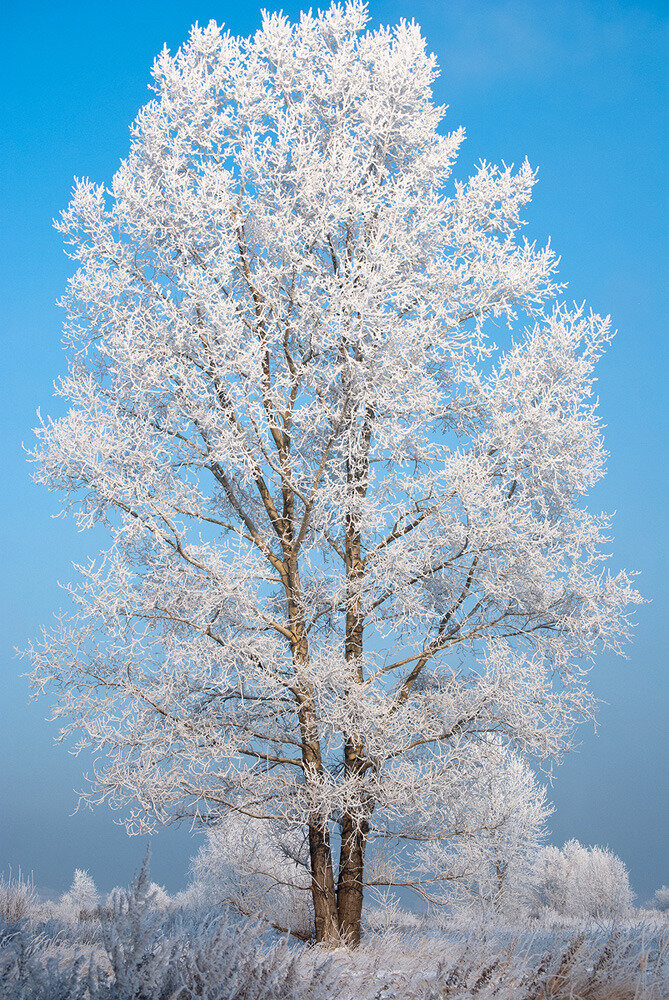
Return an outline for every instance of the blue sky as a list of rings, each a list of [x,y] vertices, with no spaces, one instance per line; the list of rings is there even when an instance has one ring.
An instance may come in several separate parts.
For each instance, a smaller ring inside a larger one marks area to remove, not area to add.
[[[640,570],[639,587],[650,602],[641,609],[628,660],[602,657],[592,674],[592,688],[602,702],[597,733],[581,730],[581,746],[555,774],[552,840],[607,844],[626,861],[641,901],[669,879],[667,768],[669,677],[666,667],[667,587],[667,352],[666,278],[669,273],[667,188],[667,3],[513,0],[383,1],[370,3],[372,25],[416,18],[442,66],[435,97],[449,106],[447,126],[465,125],[467,136],[457,170],[462,176],[480,159],[520,163],[526,154],[540,175],[528,213],[530,235],[542,240],[549,235],[562,260],[561,275],[569,284],[566,295],[611,315],[620,334],[600,366],[598,389],[610,453],[609,474],[592,495],[592,507],[616,510],[613,566]],[[149,67],[164,43],[176,49],[193,22],[223,21],[235,33],[250,34],[260,21],[256,4],[157,0],[98,4],[71,2],[25,4],[9,1],[2,14],[0,193],[0,320],[3,337],[0,521],[2,552],[0,659],[0,870],[21,865],[48,892],[63,892],[75,867],[87,867],[103,889],[128,880],[144,845],[128,838],[107,809],[73,814],[83,763],[52,743],[54,728],[44,722],[47,701],[29,705],[27,685],[11,647],[24,646],[62,601],[56,582],[69,579],[71,562],[95,554],[103,540],[57,518],[55,498],[30,482],[22,441],[29,445],[37,407],[52,411],[52,382],[65,368],[60,345],[61,315],[55,304],[72,269],[50,221],[67,202],[74,174],[107,182],[128,149],[128,126],[148,96]],[[198,847],[188,830],[168,830],[153,839],[153,876],[173,890],[185,883],[188,859]],[[296,16],[301,4],[283,3],[284,12]]]

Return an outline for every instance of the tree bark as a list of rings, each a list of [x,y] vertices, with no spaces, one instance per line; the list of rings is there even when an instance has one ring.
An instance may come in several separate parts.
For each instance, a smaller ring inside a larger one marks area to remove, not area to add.
[[[334,946],[339,943],[339,926],[330,841],[327,826],[314,822],[309,825],[309,840],[312,881],[311,885],[314,914],[315,942]]]
[[[349,814],[345,814],[342,821],[342,838],[337,893],[337,905],[340,935],[343,941],[352,947],[359,945],[361,938],[361,924],[363,901],[363,884],[366,840],[369,828],[367,820],[357,821]]]

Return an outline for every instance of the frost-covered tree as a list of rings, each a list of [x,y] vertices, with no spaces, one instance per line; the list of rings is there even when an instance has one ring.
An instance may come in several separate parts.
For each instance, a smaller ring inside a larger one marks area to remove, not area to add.
[[[634,896],[629,883],[629,874],[622,860],[607,848],[595,847],[585,847],[573,838],[561,849],[550,846],[543,848],[536,860],[534,875],[534,889],[536,902],[560,914],[579,917],[611,917],[627,914],[631,908]]]
[[[269,823],[232,813],[226,817],[218,827],[207,831],[205,842],[191,863],[196,897],[210,905],[223,903],[231,906],[245,916],[259,917],[281,931],[285,931],[307,940],[311,937],[311,912],[308,844],[305,838],[294,831],[282,832]]]
[[[367,843],[374,838],[442,839],[452,833],[453,806],[485,769],[491,732],[526,753],[555,757],[565,747],[574,723],[592,712],[585,671],[599,649],[619,650],[628,630],[627,606],[638,599],[625,573],[607,574],[608,518],[588,511],[582,498],[603,473],[605,456],[592,391],[595,364],[611,337],[609,320],[557,302],[554,253],[521,239],[522,215],[536,178],[527,161],[518,170],[482,163],[467,182],[448,183],[464,132],[440,132],[444,111],[431,98],[437,67],[415,23],[368,32],[366,7],[358,0],[291,23],[282,15],[267,15],[253,38],[234,38],[212,23],[195,29],[176,55],[164,50],[154,64],[155,98],[139,112],[129,152],[108,188],[80,180],[58,226],[78,267],[64,299],[69,371],[57,390],[70,409],[38,430],[37,478],[59,492],[81,527],[104,525],[112,542],[98,562],[79,567],[81,585],[69,587],[76,606],[33,649],[35,685],[55,688],[63,731],[97,750],[91,800],[127,806],[131,832],[182,819],[211,822],[231,811],[306,835],[317,940],[359,938]]]
[[[171,899],[165,887],[155,882],[151,882],[149,888],[149,892],[153,907],[159,910],[167,910],[171,904]]]
[[[527,762],[507,747],[498,746],[497,768],[493,770],[494,756],[487,762],[485,775],[477,792],[477,801],[467,807],[469,815],[461,820],[461,826],[472,826],[471,815],[477,815],[479,829],[454,840],[452,846],[445,848],[443,866],[449,877],[445,884],[454,905],[489,911],[517,910],[523,907],[529,899],[538,854],[547,835],[546,822],[553,810],[547,802],[545,787],[540,784]]]
[[[669,887],[663,885],[656,890],[649,906],[661,912],[669,913]]]
[[[66,919],[78,919],[84,914],[90,914],[95,911],[99,903],[99,895],[93,879],[87,871],[76,868],[71,887],[60,899],[59,910]]]

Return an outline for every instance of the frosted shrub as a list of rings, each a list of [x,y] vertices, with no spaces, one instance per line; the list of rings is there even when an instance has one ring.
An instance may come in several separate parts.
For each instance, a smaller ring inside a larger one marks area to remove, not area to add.
[[[172,990],[176,989],[177,979],[168,971],[173,948],[165,939],[160,929],[161,914],[155,903],[156,895],[149,878],[149,851],[127,891],[115,891],[102,914],[102,942],[111,964],[118,997],[134,998],[163,996],[155,993],[155,985],[168,979]]]
[[[632,905],[633,895],[629,882],[629,875],[623,861],[606,848],[596,847],[586,848],[576,840],[571,840],[561,849],[550,846],[541,851],[534,868],[535,899],[538,904],[565,916],[602,918],[627,915]]]
[[[15,877],[10,870],[8,875],[0,874],[0,918],[9,924],[31,917],[37,904],[37,895],[32,878],[26,879],[19,868],[18,873]]]

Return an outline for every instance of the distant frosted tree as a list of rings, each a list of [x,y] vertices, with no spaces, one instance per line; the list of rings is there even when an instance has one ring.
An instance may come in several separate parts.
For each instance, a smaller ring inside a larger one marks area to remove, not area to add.
[[[232,811],[307,839],[315,938],[333,943],[359,940],[368,843],[406,838],[412,844],[451,837],[461,803],[485,770],[491,732],[528,754],[559,756],[576,722],[592,713],[586,670],[600,649],[619,650],[628,630],[627,605],[639,599],[625,573],[608,574],[609,518],[589,512],[583,497],[604,473],[605,452],[592,391],[595,365],[612,336],[609,320],[559,303],[554,252],[522,239],[523,212],[537,177],[526,161],[516,170],[482,163],[467,182],[448,183],[464,132],[440,133],[444,110],[432,101],[436,63],[414,23],[368,31],[365,5],[357,0],[290,21],[269,13],[253,38],[234,38],[213,23],[195,29],[176,55],[164,50],[154,63],[155,97],[137,115],[130,150],[109,186],[80,181],[58,226],[78,267],[64,299],[69,372],[57,388],[68,412],[38,429],[38,480],[59,491],[81,528],[102,524],[112,541],[99,562],[80,567],[81,585],[69,588],[76,607],[33,649],[35,686],[54,688],[63,731],[97,750],[91,800],[127,806],[130,832],[177,820],[216,822]],[[411,876],[418,891],[436,876],[428,870]]]
[[[547,835],[546,822],[553,810],[546,798],[546,789],[537,780],[533,771],[523,759],[509,749],[499,746],[497,768],[490,768],[477,791],[478,801],[468,805],[470,833],[454,840],[454,845],[444,859],[451,876],[447,884],[453,904],[496,911],[522,908],[529,898],[538,854]],[[472,814],[478,816],[478,829],[471,819]]]
[[[632,906],[634,895],[629,884],[629,874],[622,860],[607,848],[583,846],[573,838],[561,850],[551,846],[545,847],[540,853],[536,861],[534,876],[536,900],[542,905],[564,915],[587,917],[611,917],[627,913]]]
[[[650,905],[654,908],[662,912],[669,912],[669,887],[664,885],[656,890]]]
[[[261,918],[276,928],[306,939],[311,935],[311,910],[308,842],[296,833],[281,833],[265,822],[231,814],[217,828],[207,831],[205,842],[192,862],[192,873],[202,899],[210,904],[225,903],[232,906],[242,914]]]
[[[157,910],[166,910],[171,905],[171,898],[164,886],[163,886],[151,881],[149,888],[149,892],[152,904]]]
[[[61,898],[60,902],[61,910],[72,919],[77,919],[83,914],[89,914],[95,911],[99,902],[99,896],[94,881],[87,871],[76,868],[71,887]]]
[[[104,906],[108,909],[112,907],[115,899],[127,890],[120,886],[115,886],[106,894],[104,902]]]

